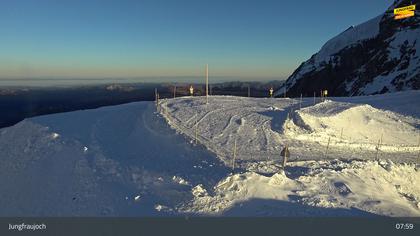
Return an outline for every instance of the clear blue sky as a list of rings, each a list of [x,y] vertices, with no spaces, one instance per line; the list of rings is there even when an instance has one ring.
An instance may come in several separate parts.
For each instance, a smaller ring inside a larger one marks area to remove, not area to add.
[[[194,76],[202,74],[206,63],[210,64],[210,71],[212,76],[225,76],[267,78],[284,78],[291,74],[296,67],[314,53],[329,39],[352,25],[357,25],[384,12],[391,2],[381,0],[323,1],[303,0],[299,1],[237,0],[145,0],[132,1],[80,0],[1,0],[0,5],[0,78],[87,78],[120,77],[181,76]]]

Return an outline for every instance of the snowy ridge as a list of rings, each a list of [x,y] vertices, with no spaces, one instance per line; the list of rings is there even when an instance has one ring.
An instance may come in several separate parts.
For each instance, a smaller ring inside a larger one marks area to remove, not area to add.
[[[379,23],[384,14],[382,14],[368,21],[363,23],[356,26],[352,26],[343,32],[326,42],[321,48],[319,52],[314,55],[307,61],[302,64],[290,77],[287,81],[285,87],[292,87],[298,79],[308,73],[313,71],[322,69],[326,63],[327,63],[331,60],[334,60],[334,55],[344,48],[349,47],[364,40],[376,37],[379,32]],[[278,96],[285,91],[281,89],[275,92],[275,96]]]
[[[337,53],[344,48],[352,46],[352,45],[367,39],[373,38],[377,36],[379,32],[379,23],[383,16],[382,14],[370,20],[356,26],[352,26],[343,32],[326,42],[315,56],[314,66],[317,67],[323,62],[327,62],[330,60],[331,56]]]

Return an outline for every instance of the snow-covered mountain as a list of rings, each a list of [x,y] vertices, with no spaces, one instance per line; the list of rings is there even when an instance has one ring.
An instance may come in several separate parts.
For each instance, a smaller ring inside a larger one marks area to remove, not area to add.
[[[420,17],[417,13],[414,17],[394,21],[393,8],[419,3],[417,1],[399,0],[390,6],[386,12],[357,26],[352,26],[324,44],[318,53],[314,54],[311,58],[300,65],[288,79],[284,85],[276,92],[276,96],[282,96],[286,90],[286,96],[312,96],[315,91],[318,95],[320,90],[327,89],[331,96],[345,96],[366,95],[416,89],[420,89],[420,59],[419,55],[420,47],[420,23]]]

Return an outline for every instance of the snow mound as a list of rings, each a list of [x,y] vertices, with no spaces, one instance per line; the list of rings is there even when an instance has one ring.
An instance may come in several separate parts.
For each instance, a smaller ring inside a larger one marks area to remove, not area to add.
[[[192,187],[191,193],[194,195],[192,196],[199,197],[204,197],[208,195],[207,190],[202,186],[204,185],[200,184],[198,185],[193,188]]]
[[[336,160],[330,161],[314,161],[295,163],[291,165],[290,170],[296,167],[309,169],[306,173],[293,179],[281,172],[270,177],[251,172],[232,175],[221,181],[215,187],[214,195],[208,195],[194,198],[188,205],[182,208],[185,211],[199,212],[205,215],[237,215],[244,216],[248,215],[271,216],[289,216],[293,214],[297,216],[318,216],[333,215],[340,211],[340,215],[358,216],[363,215],[414,216],[420,216],[419,202],[420,198],[420,173],[414,164],[396,164],[390,161],[360,161],[344,162]]]
[[[289,126],[290,135],[301,134],[300,138],[320,138],[323,140],[330,138],[340,141],[349,141],[374,144],[381,140],[381,145],[396,145],[417,146],[420,120],[413,118],[408,118],[393,112],[378,109],[366,104],[356,104],[330,101],[326,101],[316,105],[298,110],[294,114],[291,127]]]

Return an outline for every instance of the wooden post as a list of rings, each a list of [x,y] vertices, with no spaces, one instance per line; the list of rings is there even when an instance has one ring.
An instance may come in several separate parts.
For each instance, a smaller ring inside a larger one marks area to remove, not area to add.
[[[288,148],[287,144],[284,149],[283,162],[282,164],[283,168],[284,169],[287,163]]]
[[[206,104],[208,104],[209,88],[209,86],[208,73],[209,75],[208,70],[208,64],[206,64]]]
[[[301,109],[302,99],[302,94],[301,92],[300,99],[300,105],[299,103],[300,107],[299,109]]]
[[[159,111],[159,93],[157,93],[157,100],[156,104],[157,108],[157,111]]]
[[[420,148],[420,132],[418,135],[418,148]],[[420,156],[420,149],[419,149],[417,157],[418,159]]]
[[[419,150],[418,153],[417,158],[420,158],[420,132],[418,135],[418,146]]]
[[[382,145],[382,140],[383,134],[381,134],[381,137],[378,141],[378,143],[376,149],[377,150],[376,153],[375,159],[378,160],[378,156],[380,148],[381,143]]]
[[[316,103],[316,92],[314,92],[313,102],[315,106]]]
[[[329,137],[327,145],[325,155],[324,153],[324,157],[327,157],[329,148],[330,141],[330,137]]]
[[[195,144],[198,144],[198,114],[196,113],[195,128]]]
[[[233,154],[232,167],[232,171],[234,171],[235,167],[236,152],[237,144],[237,139],[235,136],[234,145]]]

